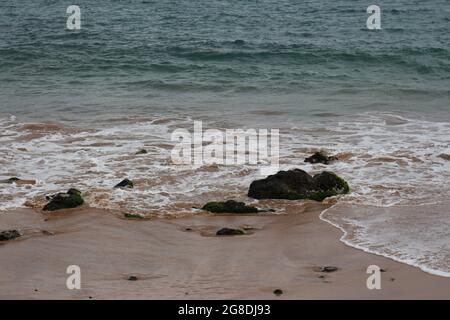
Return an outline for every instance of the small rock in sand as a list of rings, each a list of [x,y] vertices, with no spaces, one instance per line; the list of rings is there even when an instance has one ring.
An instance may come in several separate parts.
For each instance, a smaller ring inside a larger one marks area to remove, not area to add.
[[[333,266],[323,266],[325,267],[320,267],[320,271],[323,272],[329,273],[334,272],[338,270],[338,268]]]
[[[140,150],[135,153],[136,155],[147,154],[148,153],[147,150],[143,149]]]
[[[139,279],[137,277],[132,275],[133,276],[129,276],[128,279],[130,281],[136,281]]]
[[[283,294],[283,291],[281,289],[277,289],[273,291],[274,294],[278,296],[279,296]]]
[[[216,232],[216,235],[221,236],[241,235],[245,235],[245,233],[243,230],[239,229],[226,228],[222,228]]]
[[[125,213],[124,216],[125,218],[130,219],[142,219],[145,217],[139,214],[135,214]]]
[[[21,236],[21,233],[17,230],[8,230],[0,232],[0,241],[5,241],[12,240]]]

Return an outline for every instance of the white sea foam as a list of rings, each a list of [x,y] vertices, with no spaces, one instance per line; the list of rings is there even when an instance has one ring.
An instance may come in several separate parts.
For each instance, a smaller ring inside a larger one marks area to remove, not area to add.
[[[355,247],[413,265],[431,273],[448,276],[450,261],[445,244],[450,242],[450,236],[443,228],[449,230],[450,218],[447,211],[438,216],[423,212],[404,220],[405,215],[398,207],[437,204],[449,198],[450,162],[446,155],[450,155],[450,124],[409,119],[395,114],[378,113],[339,117],[339,123],[332,118],[322,118],[317,122],[290,117],[288,122],[266,124],[266,127],[280,128],[280,166],[283,170],[297,167],[311,173],[327,170],[336,172],[348,181],[352,192],[339,198],[338,205],[353,205],[392,208],[376,218],[384,217],[386,221],[381,221],[369,215],[352,216],[352,212],[330,215],[325,212],[320,217],[345,231],[342,241]],[[14,176],[38,181],[33,187],[0,183],[0,212],[22,206],[27,201],[39,199],[45,195],[75,187],[82,190],[89,205],[94,207],[161,216],[195,213],[192,208],[200,206],[206,201],[231,198],[250,201],[245,197],[250,181],[261,178],[258,167],[248,165],[240,166],[176,166],[171,164],[170,155],[173,145],[169,134],[176,128],[192,128],[192,119],[185,117],[166,117],[156,116],[152,119],[104,122],[87,129],[62,127],[46,129],[45,126],[29,127],[13,118],[0,119],[0,180]],[[330,154],[338,154],[341,160],[328,165],[303,163],[303,158],[320,149],[324,149]],[[126,176],[136,182],[133,192],[111,188]],[[238,116],[235,122],[221,124],[232,128],[245,128]],[[134,155],[141,148],[147,149],[148,154]],[[402,230],[401,236],[393,238],[397,230]],[[416,231],[421,228],[429,230],[426,234]],[[416,244],[414,248],[408,247],[408,242]],[[404,227],[408,221],[410,229]]]

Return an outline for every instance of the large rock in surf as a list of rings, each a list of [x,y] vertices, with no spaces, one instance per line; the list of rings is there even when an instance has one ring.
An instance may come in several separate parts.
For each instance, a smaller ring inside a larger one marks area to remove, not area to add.
[[[255,207],[251,206],[247,206],[244,202],[238,202],[233,200],[229,200],[225,202],[209,202],[202,207],[202,209],[213,213],[242,213],[240,214],[247,213],[257,213],[259,210]]]
[[[5,241],[12,240],[21,236],[21,233],[17,230],[7,230],[5,231],[1,231],[0,234],[0,241]]]
[[[53,211],[78,207],[84,203],[84,201],[79,190],[71,188],[65,193],[59,193],[55,195],[48,197],[49,203],[44,206],[43,211]]]
[[[320,163],[328,165],[330,162],[338,160],[339,159],[335,156],[328,156],[326,155],[321,152],[315,152],[313,155],[305,159],[304,162],[313,163],[311,164]]]
[[[248,196],[257,199],[287,199],[291,200],[306,199],[321,201],[325,198],[349,192],[349,187],[346,181],[333,173],[325,171],[313,177],[304,171],[299,169],[295,169],[287,171],[280,171],[274,175],[271,175],[264,179],[253,181],[249,187]]]

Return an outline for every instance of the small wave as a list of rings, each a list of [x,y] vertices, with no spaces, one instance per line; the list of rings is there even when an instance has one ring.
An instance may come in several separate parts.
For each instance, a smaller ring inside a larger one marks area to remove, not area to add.
[[[339,215],[336,211],[350,210],[349,206],[343,208],[340,204],[336,204],[325,210],[319,215],[320,219],[328,223],[341,230],[343,234],[339,240],[349,246],[370,253],[386,257],[392,260],[416,267],[427,273],[444,277],[450,277],[449,261],[442,261],[439,257],[444,249],[433,243],[435,240],[433,239],[425,244],[421,242],[420,236],[415,238],[415,249],[413,253],[410,249],[410,239],[402,239],[400,235],[394,230],[395,243],[390,243],[386,240],[383,245],[378,244],[376,240],[362,240],[371,233],[357,229],[359,225],[365,223],[360,221],[353,225],[351,221],[356,222],[353,218],[350,222],[348,217],[344,215],[343,219],[335,216]],[[382,237],[388,239],[391,235],[384,230]],[[394,216],[396,208],[391,207],[390,211]],[[356,206],[354,210],[361,211],[362,206]],[[371,215],[378,216],[375,207]],[[423,225],[419,226],[420,232],[424,232]],[[404,229],[404,225],[395,226]],[[448,255],[442,259],[449,259]],[[430,253],[432,247],[435,251]],[[448,219],[444,223],[449,224]],[[446,229],[445,225],[442,229]]]

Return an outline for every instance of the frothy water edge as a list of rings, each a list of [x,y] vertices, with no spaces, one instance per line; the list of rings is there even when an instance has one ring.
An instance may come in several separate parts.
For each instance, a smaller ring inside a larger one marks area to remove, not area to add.
[[[369,253],[385,257],[394,261],[416,267],[425,272],[434,275],[444,277],[450,277],[450,272],[447,272],[431,268],[421,264],[414,260],[414,258],[406,259],[399,258],[393,255],[390,255],[384,252],[370,249],[357,243],[353,242],[348,238],[349,232],[344,228],[338,224],[333,222],[323,216],[335,206],[333,206],[324,210],[320,213],[319,218],[323,221],[335,227],[341,231],[342,235],[339,240],[346,245],[363,251]]]

